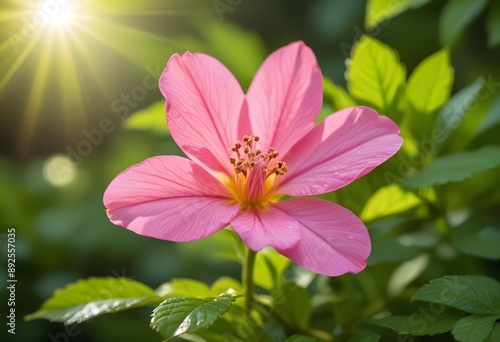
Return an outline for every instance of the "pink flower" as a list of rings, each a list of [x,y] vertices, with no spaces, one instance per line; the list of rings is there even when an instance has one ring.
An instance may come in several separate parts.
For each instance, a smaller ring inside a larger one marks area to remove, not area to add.
[[[171,57],[159,81],[161,91],[167,101],[166,116],[172,137],[190,159],[177,156],[159,156],[150,158],[125,170],[112,181],[104,195],[104,201],[110,221],[142,235],[172,241],[189,241],[203,238],[220,230],[229,224],[249,248],[256,252],[269,245],[304,268],[330,276],[359,272],[365,268],[371,248],[368,232],[361,220],[348,210],[334,203],[316,198],[301,198],[278,201],[283,195],[296,196],[319,195],[341,188],[369,172],[392,156],[402,144],[398,126],[389,119],[366,107],[347,108],[331,115],[318,125],[313,126],[322,106],[322,76],[313,52],[302,42],[295,42],[278,50],[269,56],[258,71],[246,95],[228,69],[216,59],[202,53],[177,55]]]

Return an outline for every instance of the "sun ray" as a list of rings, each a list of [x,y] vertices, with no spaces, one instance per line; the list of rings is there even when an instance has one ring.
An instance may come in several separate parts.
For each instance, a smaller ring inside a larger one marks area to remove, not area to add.
[[[96,63],[97,59],[96,55],[92,50],[87,47],[87,45],[81,37],[72,30],[68,33],[70,36],[70,40],[73,40],[73,45],[77,50],[79,58],[82,59],[90,72],[94,82],[99,89],[100,93],[105,95],[107,98],[111,99],[112,95],[109,90],[109,87],[104,83],[104,79],[102,77],[102,72],[97,67],[98,63]]]
[[[31,39],[33,40],[29,41],[27,46],[21,51],[19,55],[15,60],[10,68],[6,72],[0,80],[0,91],[2,91],[9,81],[15,74],[23,64],[27,60],[30,55],[36,44],[36,39]]]
[[[178,41],[160,36],[155,34],[97,18],[89,18],[85,25],[79,23],[78,27],[87,34],[93,38],[103,43],[119,53],[137,65],[142,68],[147,65],[151,66],[158,63],[158,56],[168,55],[168,51],[176,51],[182,48]],[[107,33],[105,37],[98,33],[104,31]],[[133,47],[129,42],[134,41]]]
[[[122,64],[130,68],[129,61],[140,70],[147,69],[148,74],[159,77],[167,55],[185,50],[180,41],[140,28],[137,24],[153,28],[147,17],[179,17],[191,15],[182,2],[173,1],[167,4],[162,0],[148,0],[137,2],[83,0],[62,1],[56,0],[3,0],[0,16],[0,33],[8,38],[0,41],[0,95],[22,93],[23,101],[14,102],[15,110],[21,114],[18,122],[19,128],[18,152],[25,154],[30,152],[35,138],[43,137],[38,130],[47,127],[45,118],[58,121],[55,129],[58,135],[51,142],[71,141],[85,123],[93,116],[109,115],[110,107],[98,107],[112,102],[119,94],[112,94],[117,85],[116,79],[110,73],[110,58],[123,57]],[[165,21],[169,26],[166,32],[176,30],[175,21]]]
[[[42,50],[37,65],[36,72],[34,76],[22,121],[21,130],[18,135],[20,138],[18,146],[18,152],[22,157],[28,150],[33,137],[34,130],[38,121],[40,109],[43,102],[43,97],[50,67],[52,54],[51,44],[52,36],[47,37],[48,43],[43,45]]]
[[[86,118],[84,109],[83,92],[80,86],[79,78],[80,79],[78,70],[74,63],[76,59],[70,45],[69,38],[66,34],[62,39],[64,43],[60,45],[60,51],[58,51],[58,55],[61,67],[64,72],[59,74],[59,81],[60,89],[66,93],[66,96],[62,96],[60,100],[63,112],[67,113],[71,113],[71,116],[65,114],[63,117],[66,127],[70,124],[74,124],[75,122],[85,124],[86,122]],[[70,132],[71,130],[65,128],[65,132]]]

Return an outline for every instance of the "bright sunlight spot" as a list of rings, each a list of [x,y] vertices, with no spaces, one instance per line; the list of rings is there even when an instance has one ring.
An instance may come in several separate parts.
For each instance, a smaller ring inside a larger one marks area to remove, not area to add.
[[[73,22],[75,18],[74,13],[74,8],[72,7],[70,2],[67,3],[59,1],[50,0],[42,3],[37,9],[38,12],[37,15],[47,18],[47,23],[49,27],[56,28],[60,29],[69,27]]]
[[[63,187],[71,183],[75,177],[76,171],[76,166],[71,159],[66,156],[60,154],[56,154],[48,158],[45,163],[43,167],[43,174],[46,180],[51,184],[58,187]]]

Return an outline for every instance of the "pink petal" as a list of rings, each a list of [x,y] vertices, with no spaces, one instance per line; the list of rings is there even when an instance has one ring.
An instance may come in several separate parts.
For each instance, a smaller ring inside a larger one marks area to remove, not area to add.
[[[285,249],[276,248],[279,252],[292,260],[299,265],[315,272],[330,276],[337,276],[347,273],[358,273],[364,269],[371,250],[371,245],[367,229],[358,217],[348,210],[334,203],[328,201],[310,198],[288,200],[273,205],[301,223],[301,239],[296,245]]]
[[[402,144],[403,140],[399,133],[399,127],[387,117],[381,116],[371,109],[364,107],[350,107],[342,110],[329,116],[295,144],[288,154],[281,158],[288,164],[288,172],[283,176],[279,192],[293,196],[322,194],[341,188],[369,172],[388,159],[398,151]]]
[[[115,224],[122,226],[138,234],[160,239],[174,241],[187,241],[199,239],[209,235],[227,226],[229,220],[239,212],[239,206],[230,204],[230,195],[226,187],[201,167],[189,160],[178,156],[158,156],[146,160],[129,168],[118,175],[110,184],[104,193],[104,201],[109,219]]]
[[[192,160],[212,171],[228,173],[232,172],[228,158],[231,153],[230,149],[236,140],[241,139],[243,135],[251,133],[244,93],[235,78],[225,66],[217,60],[207,55],[199,53],[193,54],[187,52],[181,56],[176,54],[171,57],[159,81],[160,89],[167,102],[167,120],[170,131],[175,141]]]
[[[280,210],[271,207],[266,211],[261,211],[253,210],[240,212],[236,217],[231,220],[230,225],[238,234],[249,248],[254,251],[259,251],[267,246],[271,246],[277,249],[287,249],[297,244],[301,237],[301,233],[299,229],[300,225],[297,221]]]
[[[249,114],[254,134],[262,138],[258,145],[264,150],[273,147],[283,155],[302,136],[312,128],[322,106],[322,75],[313,52],[303,42],[299,41],[286,46],[272,53],[261,66],[248,90],[247,97],[249,108]]]
[[[257,200],[262,197],[264,190],[264,185],[265,179],[262,170],[262,164],[260,161],[250,172],[247,179],[248,195],[248,200],[253,201]]]

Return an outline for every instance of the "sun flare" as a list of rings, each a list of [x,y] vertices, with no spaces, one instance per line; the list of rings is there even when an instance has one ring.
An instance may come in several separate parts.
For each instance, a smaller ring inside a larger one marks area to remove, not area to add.
[[[104,94],[112,98],[107,92],[111,78],[104,78],[105,71],[106,56],[120,55],[140,68],[153,65],[149,56],[159,56],[164,54],[164,47],[172,44],[171,40],[123,22],[123,18],[156,16],[172,16],[174,13],[164,8],[150,13],[140,12],[138,8],[151,8],[159,6],[155,0],[148,0],[140,3],[132,2],[85,0],[5,0],[0,9],[0,35],[7,38],[0,42],[0,96],[10,91],[15,84],[25,84],[24,91],[25,105],[21,112],[20,140],[17,145],[19,154],[23,155],[29,151],[40,124],[50,113],[62,113],[57,119],[64,128],[63,135],[72,136],[72,128],[84,125],[87,121],[85,103],[89,103],[88,92],[83,88],[85,84],[92,84]],[[57,94],[55,98],[47,94]]]

